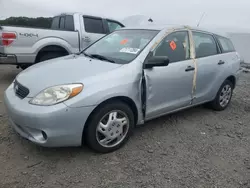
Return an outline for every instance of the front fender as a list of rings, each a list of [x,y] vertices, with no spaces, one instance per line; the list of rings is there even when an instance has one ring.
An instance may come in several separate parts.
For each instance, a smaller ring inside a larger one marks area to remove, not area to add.
[[[98,106],[102,103],[110,99],[115,98],[120,98],[124,97],[128,98],[132,100],[136,107],[138,117],[137,118],[137,124],[142,124],[144,121],[142,110],[141,100],[139,88],[138,83],[139,85],[140,81],[129,84],[123,84],[118,87],[107,88],[105,89],[100,89],[99,91],[91,92],[86,90],[84,95],[77,97],[71,99],[65,102],[66,105],[70,107],[75,108],[85,106],[93,106],[97,107]]]
[[[129,98],[134,101],[135,104],[139,104],[135,106],[139,106],[140,100],[139,83],[137,80],[136,82],[123,84],[115,86],[103,84],[92,86],[87,86],[85,87],[80,95],[73,98],[65,102],[69,107],[77,107],[92,106],[96,106],[109,99],[116,97],[125,97]]]

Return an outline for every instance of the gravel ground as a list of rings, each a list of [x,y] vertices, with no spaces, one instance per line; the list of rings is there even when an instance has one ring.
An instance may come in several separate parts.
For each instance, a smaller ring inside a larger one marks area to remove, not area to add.
[[[103,155],[94,153],[85,147],[79,148],[64,148],[50,149],[37,146],[19,137],[8,125],[7,117],[2,100],[4,91],[19,71],[15,67],[1,66],[0,73],[0,188],[10,188],[14,187],[27,188],[55,188],[62,187],[73,188],[84,187],[89,188],[94,187],[113,188],[155,187],[164,188],[187,187],[194,188],[198,187],[219,188],[245,188],[250,187],[250,93],[250,74],[243,72],[238,86],[234,94],[231,105],[224,112],[217,112],[201,107],[194,108],[180,112],[151,121],[135,129],[134,133],[128,143],[118,151]]]

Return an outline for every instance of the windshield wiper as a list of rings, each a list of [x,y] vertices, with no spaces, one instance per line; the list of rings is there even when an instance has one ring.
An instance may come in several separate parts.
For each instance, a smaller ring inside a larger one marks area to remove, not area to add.
[[[83,54],[87,57],[93,58],[92,55],[88,54],[84,52],[80,52]]]
[[[85,53],[84,51],[81,51],[74,54],[79,55],[83,54],[88,57],[93,58],[90,54]]]
[[[97,54],[88,54],[90,57],[95,58],[106,61],[113,63],[117,63],[115,61],[108,58],[104,56]]]

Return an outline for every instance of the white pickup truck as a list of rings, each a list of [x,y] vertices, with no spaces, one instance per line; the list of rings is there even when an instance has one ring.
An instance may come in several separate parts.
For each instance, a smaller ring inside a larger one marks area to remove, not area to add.
[[[125,26],[116,20],[86,15],[79,13],[74,13],[72,14],[61,14],[54,17],[50,29],[27,28],[23,27],[0,26],[0,64],[8,64],[17,65],[17,69],[21,66],[22,70],[35,63],[58,57],[67,55],[72,53],[76,53],[82,50],[103,36],[121,27]]]

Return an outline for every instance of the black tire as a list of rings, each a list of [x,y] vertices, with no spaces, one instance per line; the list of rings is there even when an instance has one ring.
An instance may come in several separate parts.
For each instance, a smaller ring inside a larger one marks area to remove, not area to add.
[[[126,104],[122,102],[118,101],[112,101],[101,106],[97,109],[95,111],[91,116],[87,123],[86,128],[83,135],[86,142],[88,146],[89,147],[93,150],[100,153],[106,153],[114,151],[118,149],[124,145],[128,140],[131,134],[133,128],[135,124],[134,116],[133,112],[130,107]],[[121,111],[127,115],[129,121],[128,126],[128,130],[126,135],[124,139],[117,145],[113,147],[105,147],[100,144],[97,139],[96,133],[97,127],[102,118],[110,112],[114,111],[115,110]]]
[[[51,59],[55,59],[54,58],[65,56],[61,53],[57,52],[49,52],[47,53],[43,53],[38,59],[36,63],[37,63]],[[20,68],[24,70],[29,67],[35,64],[22,64],[21,63]]]
[[[218,91],[216,96],[214,100],[209,103],[208,102],[208,106],[214,110],[219,111],[225,110],[228,106],[230,104],[233,92],[233,87],[234,89],[232,82],[228,80],[225,80]],[[222,106],[220,103],[220,98],[222,91],[225,86],[228,86],[226,85],[230,86],[231,90],[231,94],[229,96],[229,100],[225,106]]]
[[[62,53],[56,52],[46,52],[48,53],[43,53],[38,60],[38,62],[40,62],[52,59],[59,57],[62,57],[64,55]]]
[[[23,70],[24,70],[31,66],[33,64],[22,64],[18,66]]]

